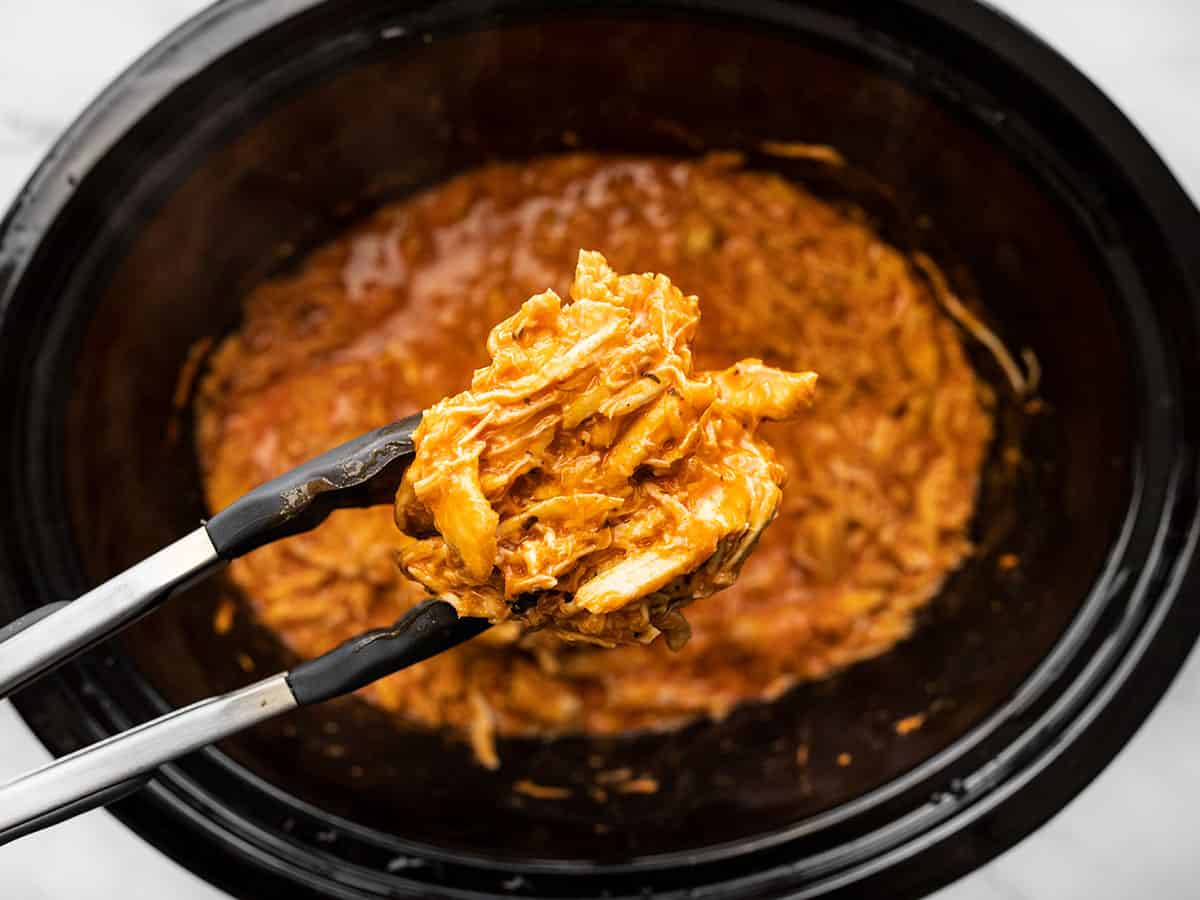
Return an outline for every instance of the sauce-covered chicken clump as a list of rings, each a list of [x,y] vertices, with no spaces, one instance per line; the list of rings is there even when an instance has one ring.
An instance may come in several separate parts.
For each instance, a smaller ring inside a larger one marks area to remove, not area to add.
[[[431,406],[415,436],[416,456],[396,497],[396,522],[405,536],[399,556],[403,572],[468,615],[500,621],[515,617],[571,640],[605,645],[648,643],[663,632],[673,649],[682,646],[689,633],[679,607],[731,585],[758,537],[778,512],[786,473],[757,431],[760,422],[792,419],[811,402],[817,375],[774,369],[750,358],[721,371],[693,372],[691,345],[700,319],[699,300],[683,294],[665,275],[617,275],[598,252],[581,251],[568,301],[549,290],[533,297],[492,330],[486,345],[492,362],[474,373],[469,390]]]

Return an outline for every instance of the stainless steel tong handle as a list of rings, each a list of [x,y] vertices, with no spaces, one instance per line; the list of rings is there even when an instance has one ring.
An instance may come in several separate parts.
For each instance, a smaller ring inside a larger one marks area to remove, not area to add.
[[[0,629],[0,699],[146,614],[163,600],[236,557],[272,541],[315,528],[336,508],[374,505],[391,500],[413,452],[412,436],[421,419],[419,414],[358,437],[252,490],[194,531],[71,602],[49,603]],[[145,784],[161,764],[302,704],[315,703],[345,693],[473,637],[489,625],[485,620],[459,619],[452,605],[433,599],[413,608],[392,627],[363,633],[322,656],[243,689],[188,706],[55,761],[0,787],[0,844],[117,799]]]
[[[144,785],[162,764],[301,705],[315,704],[357,689],[386,674],[412,665],[469,639],[488,627],[487,620],[459,618],[452,604],[431,599],[411,609],[391,627],[364,632],[323,655],[237,691],[203,700],[91,745],[0,786],[0,845],[120,798]]]
[[[0,845],[101,805],[109,804],[144,785],[159,765],[298,706],[284,672],[234,692],[203,700],[65,756],[0,787]]]
[[[336,508],[373,505],[391,500],[413,452],[412,435],[422,418],[418,414],[355,438],[250,491],[194,531],[0,643],[0,699],[146,614],[171,594],[208,575],[225,562],[272,541],[316,527]]]
[[[223,563],[203,526],[137,564],[6,640],[0,646],[0,698],[12,693],[52,668],[59,662],[87,649],[108,635],[138,619],[171,593],[208,574]]]

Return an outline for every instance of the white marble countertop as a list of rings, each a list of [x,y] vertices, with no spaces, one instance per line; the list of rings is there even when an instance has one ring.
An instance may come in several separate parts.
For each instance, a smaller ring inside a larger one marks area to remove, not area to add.
[[[1148,723],[1099,779],[1045,827],[986,867],[938,893],[937,900],[1001,900],[1152,897],[1167,900],[1200,897],[1200,863],[1195,839],[1200,823],[1200,655],[1195,653]],[[196,0],[0,0],[0,208],[7,204],[53,140],[103,85],[173,26],[204,5]],[[1200,92],[1200,2],[1196,0],[993,0],[999,6],[1051,42],[1108,92],[1153,142],[1194,198],[1200,199],[1200,108],[1192,91]],[[98,900],[172,897],[176,900],[219,900],[225,896],[138,840],[105,811],[96,811],[0,851],[0,897],[15,900]],[[0,703],[0,782],[50,758],[9,705]]]

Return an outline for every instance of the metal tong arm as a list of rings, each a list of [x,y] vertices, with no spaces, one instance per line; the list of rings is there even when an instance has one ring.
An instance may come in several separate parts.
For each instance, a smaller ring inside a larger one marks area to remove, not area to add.
[[[412,434],[421,421],[419,414],[357,437],[250,491],[193,532],[34,623],[28,625],[0,645],[0,699],[143,616],[168,597],[212,572],[228,561],[272,541],[315,528],[336,508],[366,506],[390,501],[413,454]],[[29,615],[37,617],[43,609]]]
[[[451,604],[432,599],[413,608],[391,628],[371,630],[348,641],[324,655],[242,689],[192,704],[47,764],[0,787],[0,845],[122,797],[145,784],[164,763],[289,710],[351,692],[384,675],[412,665],[467,640],[489,626],[484,619],[459,619]]]
[[[12,693],[67,659],[87,649],[109,635],[139,618],[165,597],[218,567],[221,561],[205,529],[201,527],[73,601],[66,603],[0,644],[0,699]]]

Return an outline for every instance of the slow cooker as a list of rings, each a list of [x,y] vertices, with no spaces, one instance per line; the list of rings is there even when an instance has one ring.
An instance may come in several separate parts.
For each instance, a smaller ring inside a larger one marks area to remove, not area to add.
[[[948,582],[913,637],[888,654],[781,698],[666,735],[504,742],[500,772],[478,768],[463,745],[404,728],[355,698],[303,712],[173,764],[113,812],[148,841],[230,893],[245,897],[713,897],[918,896],[993,858],[1054,814],[1103,768],[1152,709],[1200,632],[1197,604],[1197,415],[1187,398],[1200,388],[1200,214],[1133,126],[1077,70],[1015,24],[979,3],[733,0],[627,2],[236,0],[215,5],[173,32],[111,85],[58,141],[0,227],[0,619],[76,594],[189,530],[205,515],[186,413],[173,402],[177,375],[197,340],[229,332],[247,289],[378,205],[487,161],[562,152],[565,133],[581,149],[683,155],[729,149],[863,212],[895,246],[931,254],[1009,346],[1031,349],[1042,368],[1038,416],[1001,392],[998,445],[1019,445],[1024,463],[1015,479],[989,467],[975,523],[979,552]],[[15,697],[18,708],[49,748],[61,754],[190,701],[249,682],[237,656],[250,653],[265,672],[293,661],[270,633],[249,623],[217,636],[209,624],[228,582],[194,587],[124,635]],[[568,778],[595,754],[658,779],[658,795],[534,803],[511,792],[515,780]],[[832,145],[850,162],[844,169],[761,153],[765,141]],[[936,707],[925,728],[899,739],[896,718]],[[1008,575],[994,563],[999,553],[1019,554],[1023,566]],[[977,371],[1000,385],[994,362],[977,352]],[[797,767],[799,745],[823,750]],[[853,755],[854,767],[837,766],[834,750]]]

